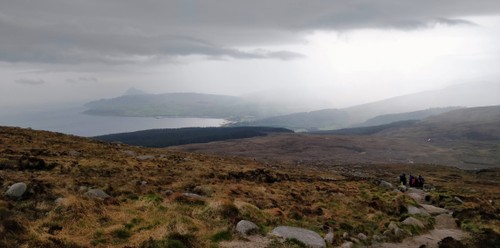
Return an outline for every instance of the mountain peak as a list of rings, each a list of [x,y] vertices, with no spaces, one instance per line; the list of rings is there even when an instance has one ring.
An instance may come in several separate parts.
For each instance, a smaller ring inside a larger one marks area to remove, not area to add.
[[[149,94],[141,90],[134,87],[132,87],[130,88],[126,91],[125,91],[123,95],[125,96],[130,95],[140,95]]]

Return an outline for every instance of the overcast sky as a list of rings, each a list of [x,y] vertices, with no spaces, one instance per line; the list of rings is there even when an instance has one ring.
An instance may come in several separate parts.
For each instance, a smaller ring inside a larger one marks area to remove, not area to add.
[[[332,107],[343,107],[409,93],[440,88],[455,84],[487,81],[500,83],[500,1],[496,0],[306,0],[109,0],[0,0],[0,107],[21,106],[92,100],[119,95],[132,86],[151,93],[178,92],[193,92],[241,95],[299,93],[300,97],[309,96],[327,102]]]

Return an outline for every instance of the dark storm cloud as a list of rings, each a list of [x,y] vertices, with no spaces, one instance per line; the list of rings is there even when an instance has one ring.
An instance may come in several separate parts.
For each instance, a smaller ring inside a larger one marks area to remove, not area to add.
[[[43,80],[24,79],[19,79],[14,81],[16,82],[14,83],[25,85],[31,85],[35,86],[44,84],[47,83]]]
[[[146,0],[141,1],[123,0],[108,1],[86,0],[67,1],[63,0],[43,0],[31,1],[25,0],[7,1],[2,0],[0,11],[0,60],[10,62],[56,63],[62,64],[97,63],[115,64],[163,61],[178,57],[197,55],[218,59],[223,58],[248,59],[277,59],[286,60],[303,57],[292,51],[249,51],[242,48],[280,44],[298,41],[296,37],[315,30],[346,30],[364,28],[389,28],[406,29],[425,28],[436,24],[455,25],[469,25],[473,23],[463,19],[464,16],[498,14],[500,10],[500,1],[494,0],[424,0],[420,1],[406,0],[395,1],[391,0],[335,0],[265,0],[192,0],[174,1]]]

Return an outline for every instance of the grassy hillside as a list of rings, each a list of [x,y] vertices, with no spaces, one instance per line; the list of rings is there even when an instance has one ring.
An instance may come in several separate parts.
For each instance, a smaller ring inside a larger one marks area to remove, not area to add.
[[[258,234],[265,234],[277,226],[286,225],[306,228],[324,235],[331,229],[336,237],[333,245],[337,246],[363,233],[370,237],[359,244],[370,245],[378,234],[386,242],[397,242],[403,238],[425,232],[434,225],[432,219],[422,216],[413,216],[427,224],[422,228],[402,226],[403,236],[382,235],[391,222],[398,223],[407,216],[405,208],[417,203],[407,195],[383,188],[374,183],[380,178],[397,185],[397,176],[403,171],[423,174],[434,189],[428,195],[434,204],[453,210],[461,227],[475,237],[469,241],[469,247],[481,247],[480,240],[498,240],[499,226],[498,206],[491,204],[499,201],[500,189],[498,171],[492,170],[470,173],[450,167],[399,164],[372,166],[341,166],[313,164],[307,167],[292,166],[276,162],[271,166],[248,159],[197,154],[163,149],[150,149],[100,142],[88,139],[54,133],[15,128],[0,127],[0,189],[4,192],[14,183],[25,182],[28,190],[19,199],[0,194],[0,247],[220,247],[224,247],[225,242],[247,242],[234,229],[235,223],[242,219],[253,221],[259,226]],[[279,240],[268,238],[270,243],[262,247],[303,247],[295,242],[281,244]],[[95,189],[103,190],[107,197],[95,197],[90,194]],[[459,204],[453,197],[459,197],[465,203]]]
[[[292,114],[272,117],[262,119],[248,122],[240,122],[233,125],[240,126],[263,126],[282,127],[300,131],[314,131],[322,129],[336,129],[345,126],[348,120],[348,114],[342,110],[332,109],[325,109],[327,110],[322,110]]]
[[[293,165],[311,161],[346,165],[356,163],[425,163],[449,165],[467,169],[499,167],[500,163],[500,106],[493,106],[455,110],[419,121],[398,122],[380,126],[356,128],[322,132],[318,134],[288,135],[275,135],[271,137],[258,137],[236,142],[217,142],[205,145],[186,145],[181,148],[191,151],[200,151],[219,154],[231,154],[262,159],[266,161],[274,159],[290,161]]]
[[[191,128],[169,129],[161,129],[147,130],[128,133],[123,133],[106,135],[94,137],[96,139],[106,141],[119,141],[126,144],[149,147],[164,147],[195,143],[205,143],[222,140],[247,138],[259,136],[265,136],[269,133],[290,133],[294,131],[281,128],[255,127],[222,127],[218,128]]]
[[[392,114],[383,115],[372,118],[358,125],[359,126],[375,126],[393,123],[394,122],[406,121],[411,120],[421,120],[429,117],[435,115],[437,115],[454,110],[461,108],[459,107],[448,107],[446,108],[434,108],[417,111],[404,113]]]

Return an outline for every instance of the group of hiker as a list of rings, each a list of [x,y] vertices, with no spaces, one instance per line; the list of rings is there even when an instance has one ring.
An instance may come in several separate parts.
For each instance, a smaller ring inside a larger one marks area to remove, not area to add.
[[[411,187],[423,187],[425,180],[421,175],[417,175],[419,176],[417,177],[410,174],[408,182],[406,177],[406,176],[403,172],[400,176],[400,184],[406,186],[407,186],[407,182],[410,188]]]

